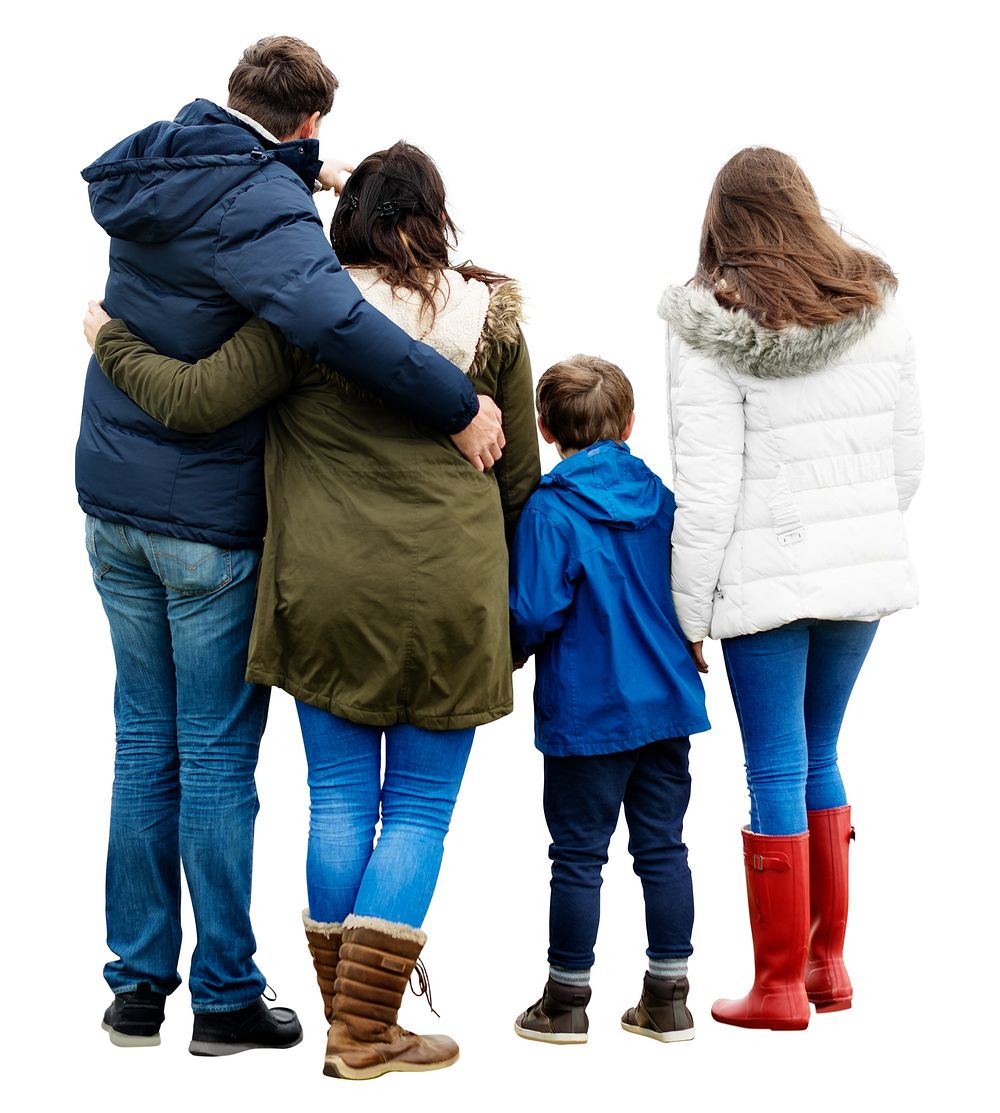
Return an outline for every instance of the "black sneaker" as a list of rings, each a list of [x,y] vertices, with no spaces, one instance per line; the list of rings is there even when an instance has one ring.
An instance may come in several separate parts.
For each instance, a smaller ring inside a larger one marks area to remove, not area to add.
[[[662,1042],[688,1041],[694,1039],[695,1033],[692,1015],[687,1006],[689,983],[687,977],[676,979],[654,977],[647,972],[644,977],[642,994],[638,1005],[627,1010],[621,1020],[621,1027],[628,1032],[649,1037]]]
[[[116,994],[113,1003],[105,1012],[102,1027],[108,1033],[113,1044],[120,1047],[156,1046],[160,1044],[159,1030],[164,1018],[165,995],[151,990],[149,983],[142,982],[134,991]]]
[[[532,1006],[521,1014],[515,1022],[515,1031],[522,1038],[560,1044],[582,1043],[587,1042],[589,1025],[586,1008],[591,996],[590,986],[573,986],[549,979],[544,988],[542,997]]]
[[[250,1005],[238,1010],[228,1012],[196,1013],[194,1017],[193,1035],[189,1048],[191,1054],[199,1056],[222,1056],[260,1048],[286,1049],[298,1044],[302,1038],[302,1028],[294,1011],[286,1008],[269,1008],[259,999]]]

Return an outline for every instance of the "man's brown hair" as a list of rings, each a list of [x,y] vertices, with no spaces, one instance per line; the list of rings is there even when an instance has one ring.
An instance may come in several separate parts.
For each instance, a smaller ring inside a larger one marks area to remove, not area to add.
[[[561,449],[582,449],[600,440],[622,440],[634,409],[634,397],[630,382],[618,366],[597,357],[578,354],[551,367],[541,376],[536,388],[536,405],[539,416]]]
[[[265,37],[248,47],[230,77],[228,106],[250,117],[280,140],[295,133],[304,118],[316,112],[322,117],[330,112],[339,82],[332,72],[326,67],[317,51],[301,40],[287,36]]]

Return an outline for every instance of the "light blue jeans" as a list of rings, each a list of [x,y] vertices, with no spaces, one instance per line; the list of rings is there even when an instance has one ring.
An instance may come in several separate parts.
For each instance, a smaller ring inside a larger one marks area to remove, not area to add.
[[[171,993],[180,982],[177,968],[180,945],[180,869],[182,862],[198,933],[188,981],[195,1013],[237,1010],[257,999],[267,984],[253,960],[255,942],[249,918],[254,823],[258,808],[254,775],[270,690],[244,682],[259,554],[252,550],[224,550],[211,545],[152,533],[87,516],[86,538],[94,579],[108,618],[117,667],[115,694],[116,749],[106,881],[107,945],[119,957],[105,966],[105,978],[114,993],[128,992],[144,981],[156,992]]]
[[[743,741],[751,806],[750,825],[752,832],[770,835],[798,834],[807,830],[807,811],[840,807],[848,802],[837,762],[838,737],[848,701],[878,626],[878,622],[838,621],[802,619],[772,630],[723,640],[723,653]]]
[[[307,861],[307,884],[310,916],[320,922],[340,922],[351,913],[420,927],[430,904],[442,861],[443,846],[472,745],[474,730],[430,731],[405,723],[382,728],[357,724],[307,704],[296,701],[308,765],[311,807]],[[381,767],[383,732],[385,736],[385,771]],[[381,819],[381,831],[375,844],[375,828]]]

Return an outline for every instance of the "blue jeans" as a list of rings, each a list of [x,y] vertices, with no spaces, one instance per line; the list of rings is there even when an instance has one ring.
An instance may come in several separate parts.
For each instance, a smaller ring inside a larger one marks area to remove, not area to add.
[[[693,902],[692,883],[681,827],[690,797],[689,740],[685,737],[659,741],[625,752],[575,757],[545,757],[543,806],[552,841],[549,852],[552,864],[548,961],[563,969],[589,969],[594,963],[594,947],[599,927],[601,872],[623,805],[629,832],[629,850],[643,889],[649,958],[685,958],[692,953]]]
[[[296,701],[307,759],[311,806],[307,862],[307,882],[310,916],[321,922],[340,922],[351,913],[420,927],[430,903],[442,862],[443,846],[472,745],[474,730],[429,731],[406,723],[383,727],[364,726]],[[385,738],[385,773],[381,772],[382,734]],[[376,823],[382,820],[378,843],[374,843]]]
[[[181,939],[180,870],[182,862],[194,913],[198,941],[191,960],[189,984],[194,1012],[221,1012],[239,1009],[257,999],[267,983],[253,961],[255,942],[249,918],[254,823],[258,808],[254,774],[270,690],[244,682],[259,554],[249,549],[232,551],[87,517],[87,545],[95,581],[109,621],[117,669],[115,692],[116,748],[106,886],[108,946],[119,957],[105,966],[105,977],[114,993],[128,992],[144,981],[159,993],[171,993],[180,982],[177,967]]]
[[[807,811],[845,806],[847,799],[837,763],[837,741],[848,701],[879,622],[833,621],[802,619],[769,631],[722,640],[727,672],[743,740],[751,804],[750,827],[754,833],[773,835],[799,834],[807,830]]]

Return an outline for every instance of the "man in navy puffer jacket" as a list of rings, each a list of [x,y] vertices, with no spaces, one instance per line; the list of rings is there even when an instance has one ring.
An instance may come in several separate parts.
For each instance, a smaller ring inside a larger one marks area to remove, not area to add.
[[[189,979],[195,1022],[191,1052],[209,1055],[298,1043],[302,1031],[292,1010],[265,1007],[249,914],[253,830],[257,807],[254,773],[269,691],[243,681],[257,566],[266,519],[262,470],[264,422],[259,412],[206,437],[172,433],[144,413],[89,363],[77,452],[77,483],[94,575],[109,620],[116,659],[116,754],[107,876],[108,944],[117,957],[104,970],[115,997],[103,1025],[118,1046],[158,1043],[165,996],[179,985],[180,863],[184,866],[198,933]],[[313,49],[296,39],[277,36],[249,47],[230,79],[228,109],[197,99],[170,122],[155,123],[118,144],[85,170],[94,216],[112,238],[105,306],[161,351],[190,362],[213,351],[252,314],[267,319],[316,358],[445,432],[477,467],[488,467],[500,454],[499,413],[486,398],[481,406],[466,376],[430,349],[415,342],[365,302],[331,251],[310,194],[321,171],[316,132],[331,106],[337,81]]]

